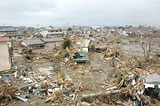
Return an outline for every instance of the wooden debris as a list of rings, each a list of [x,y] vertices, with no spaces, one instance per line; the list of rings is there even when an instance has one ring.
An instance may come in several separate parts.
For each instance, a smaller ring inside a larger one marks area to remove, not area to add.
[[[53,102],[56,98],[57,97],[52,97],[54,96],[47,98],[45,101],[46,104],[47,102],[52,101]]]
[[[103,93],[94,93],[86,94],[82,94],[82,98],[84,98],[82,99],[92,97],[103,96],[112,94],[116,94],[119,93],[128,89],[129,88],[122,88],[118,90],[113,90],[107,91]]]
[[[0,103],[4,103],[10,101],[15,95],[15,94],[18,90],[18,88],[17,88],[12,85],[8,85],[4,80],[0,79]]]

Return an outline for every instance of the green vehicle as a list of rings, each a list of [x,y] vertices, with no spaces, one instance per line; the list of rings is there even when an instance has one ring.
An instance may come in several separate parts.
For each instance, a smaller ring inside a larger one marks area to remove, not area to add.
[[[73,59],[74,61],[78,63],[84,63],[89,61],[89,59],[87,55],[86,56],[85,52],[76,52],[75,54],[74,52]]]

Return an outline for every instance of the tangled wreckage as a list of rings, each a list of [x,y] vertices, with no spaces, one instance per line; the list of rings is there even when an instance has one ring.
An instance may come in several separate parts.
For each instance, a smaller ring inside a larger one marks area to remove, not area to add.
[[[159,71],[160,64],[158,58],[146,58],[129,54],[125,54],[122,49],[112,46],[92,48],[89,44],[88,51],[84,51],[76,45],[69,49],[54,49],[50,51],[43,48],[37,50],[33,50],[27,49],[22,47],[17,44],[19,42],[13,42],[13,46],[19,49],[13,49],[12,62],[12,67],[5,72],[1,72],[0,77],[0,102],[2,106],[11,105],[17,106],[22,105],[35,105],[46,106],[50,105],[55,106],[117,106],[159,106],[160,104],[159,100],[160,96],[159,87],[160,89],[160,69]]]

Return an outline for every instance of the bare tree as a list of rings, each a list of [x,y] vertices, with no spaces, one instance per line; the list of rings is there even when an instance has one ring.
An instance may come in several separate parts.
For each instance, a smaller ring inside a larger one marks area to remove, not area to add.
[[[150,54],[152,50],[153,43],[151,38],[147,38],[149,39],[144,40],[146,41],[142,40],[144,41],[139,41],[139,43],[141,47],[143,50],[144,57],[147,59],[149,59],[150,55]]]

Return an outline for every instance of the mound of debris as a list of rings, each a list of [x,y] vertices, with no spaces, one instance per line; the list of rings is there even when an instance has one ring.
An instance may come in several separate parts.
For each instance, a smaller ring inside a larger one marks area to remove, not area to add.
[[[0,79],[0,102],[1,104],[0,105],[4,104],[2,105],[4,105],[8,103],[10,101],[15,97],[15,93],[19,90],[13,85],[11,85],[6,82],[4,81],[6,80]]]

